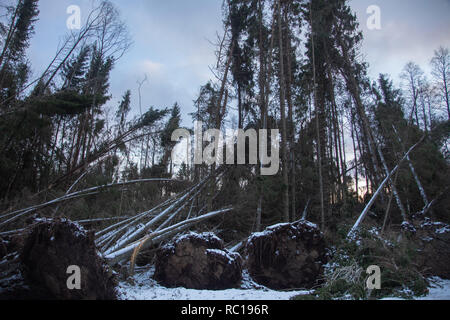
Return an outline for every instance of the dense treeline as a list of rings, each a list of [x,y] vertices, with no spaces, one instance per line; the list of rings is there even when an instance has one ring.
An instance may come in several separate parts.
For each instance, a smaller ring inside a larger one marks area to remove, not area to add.
[[[379,79],[370,79],[367,74],[367,64],[361,60],[360,49],[363,37],[354,14],[345,0],[324,1],[249,1],[229,0],[223,4],[225,36],[218,42],[217,81],[208,83],[201,89],[194,118],[205,122],[207,128],[220,128],[226,125],[228,114],[237,128],[247,129],[281,129],[281,172],[275,177],[260,177],[258,167],[236,167],[229,174],[226,184],[227,193],[221,201],[237,203],[242,214],[238,222],[246,221],[250,230],[260,230],[262,225],[283,221],[294,221],[304,217],[321,224],[323,228],[335,228],[338,223],[358,213],[410,147],[425,137],[425,139],[389,181],[371,212],[372,217],[385,225],[407,223],[415,213],[424,212],[448,220],[448,141],[449,133],[448,100],[449,50],[444,48],[437,49],[431,63],[434,71],[429,81],[417,64],[407,63],[401,76],[405,87],[396,89],[388,75],[380,75]]]
[[[205,129],[232,126],[242,129],[280,129],[281,169],[277,176],[260,175],[261,165],[231,166],[222,177],[220,183],[209,185],[205,194],[211,210],[234,204],[234,217],[223,222],[222,228],[239,232],[226,235],[231,239],[261,229],[266,225],[306,218],[320,224],[323,229],[334,229],[340,221],[353,220],[410,147],[425,137],[423,141],[388,182],[371,211],[371,216],[385,227],[409,221],[414,214],[421,212],[449,221],[450,200],[447,196],[450,180],[448,144],[450,125],[448,81],[450,74],[449,49],[439,48],[431,62],[433,73],[428,79],[415,62],[408,63],[401,76],[404,88],[396,88],[388,75],[380,75],[379,79],[370,79],[367,74],[367,64],[361,60],[360,49],[363,38],[355,16],[346,0],[289,1],[285,0],[225,0],[223,4],[224,32],[217,45],[217,64],[213,70],[216,78],[203,86],[193,106],[192,118],[203,122]],[[119,106],[111,106],[109,87],[110,76],[116,62],[125,55],[132,42],[117,10],[109,1],[103,1],[93,9],[86,24],[76,33],[69,34],[47,68],[35,80],[31,76],[31,67],[26,55],[39,13],[37,0],[20,0],[6,8],[0,26],[0,195],[3,210],[28,202],[37,202],[63,194],[76,182],[89,186],[142,178],[175,177],[188,183],[197,182],[218,169],[214,166],[184,164],[180,167],[174,166],[172,132],[181,126],[180,107],[175,103],[172,107],[157,109],[131,105],[131,90],[125,92]],[[80,200],[64,213],[79,218],[132,214],[149,207],[176,191],[176,187],[146,185]],[[140,110],[139,115],[132,117],[133,107]]]

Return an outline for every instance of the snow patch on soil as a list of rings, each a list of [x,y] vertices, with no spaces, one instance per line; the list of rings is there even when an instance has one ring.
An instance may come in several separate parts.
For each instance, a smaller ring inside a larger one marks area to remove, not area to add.
[[[118,287],[119,297],[120,300],[200,300],[207,301],[222,300],[226,301],[241,300],[266,300],[270,301],[281,300],[288,300],[295,296],[313,294],[313,291],[275,291],[267,288],[254,282],[246,270],[244,272],[241,287],[237,289],[232,289],[215,291],[211,290],[196,290],[181,288],[166,288],[160,285],[152,278],[154,273],[154,267],[145,267],[137,270],[138,272],[133,278],[133,284],[126,282],[121,282]],[[413,298],[416,300],[450,300],[450,280],[444,280],[437,277],[430,278],[431,285],[427,296]],[[384,300],[403,300],[403,299],[395,297],[381,299]]]

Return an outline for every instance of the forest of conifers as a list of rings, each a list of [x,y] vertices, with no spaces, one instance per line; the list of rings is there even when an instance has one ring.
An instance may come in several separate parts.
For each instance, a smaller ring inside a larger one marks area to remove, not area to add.
[[[280,133],[280,171],[274,176],[261,175],[261,165],[174,165],[172,134],[183,123],[180,107],[174,100],[165,106],[142,106],[141,97],[147,92],[139,90],[139,105],[132,106],[132,88],[124,93],[121,103],[111,103],[110,74],[119,59],[127,60],[127,51],[134,43],[114,4],[108,1],[99,2],[80,29],[69,32],[58,48],[49,48],[50,64],[36,77],[27,54],[39,14],[39,0],[19,0],[0,8],[0,235],[10,235],[26,228],[32,216],[63,217],[76,221],[84,221],[97,230],[150,209],[209,179],[195,194],[191,193],[171,223],[192,217],[230,207],[232,211],[201,224],[201,230],[215,230],[227,243],[238,243],[253,233],[275,224],[293,222],[303,219],[316,223],[329,239],[337,243],[344,239],[363,211],[366,224],[389,236],[401,234],[412,227],[417,217],[450,223],[450,172],[449,161],[450,111],[448,85],[450,78],[450,53],[448,48],[438,47],[428,66],[421,66],[412,61],[405,65],[401,75],[402,85],[396,88],[392,79],[397,75],[380,74],[376,79],[368,77],[368,66],[361,53],[363,37],[356,17],[346,0],[223,0],[223,31],[218,34],[215,44],[217,63],[211,67],[212,79],[203,85],[191,107],[190,121],[202,121],[204,129],[278,129]],[[67,198],[68,194],[95,187],[101,188]],[[64,199],[54,204],[48,203],[55,199]],[[433,72],[426,75],[422,68]]]

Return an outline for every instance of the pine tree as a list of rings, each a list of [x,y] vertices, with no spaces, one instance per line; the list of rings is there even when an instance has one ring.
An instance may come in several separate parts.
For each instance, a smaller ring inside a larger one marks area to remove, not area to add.
[[[131,109],[130,102],[131,104],[131,91],[127,90],[124,95],[121,102],[120,103],[118,109],[116,113],[116,118],[118,121],[119,130],[119,134],[124,132],[125,130],[126,118]]]
[[[38,0],[19,0],[10,20],[10,24],[1,54],[0,55],[0,64],[2,72],[7,64],[12,61],[16,62],[23,59],[25,51],[29,46],[29,42],[34,30],[34,24],[39,13],[38,6]]]

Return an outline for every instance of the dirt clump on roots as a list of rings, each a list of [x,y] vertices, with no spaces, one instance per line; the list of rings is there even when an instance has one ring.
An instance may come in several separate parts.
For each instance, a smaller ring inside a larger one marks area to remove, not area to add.
[[[95,246],[93,233],[87,232],[77,224],[64,219],[53,220],[40,219],[35,222],[25,240],[23,249],[20,254],[20,259],[25,280],[35,294],[36,298],[41,299],[64,300],[113,300],[117,298],[115,277],[104,261],[98,254]],[[75,273],[67,273],[70,266],[76,266],[80,268],[81,279],[80,284],[81,289],[70,290],[68,286],[69,278]]]
[[[290,224],[281,224],[270,227],[263,232],[254,234],[247,242],[246,247],[247,257],[247,264],[250,276],[258,283],[274,290],[301,289],[311,289],[323,282],[324,265],[327,261],[327,253],[326,244],[323,235],[317,226],[311,223],[305,221],[301,221]]]
[[[223,241],[211,233],[205,233],[201,234],[191,233],[177,238],[172,242],[159,249],[156,254],[156,261],[154,278],[162,285],[169,287],[184,287],[189,289],[208,290],[221,290],[238,287],[242,279],[242,260],[239,254],[230,252],[224,248]]]

